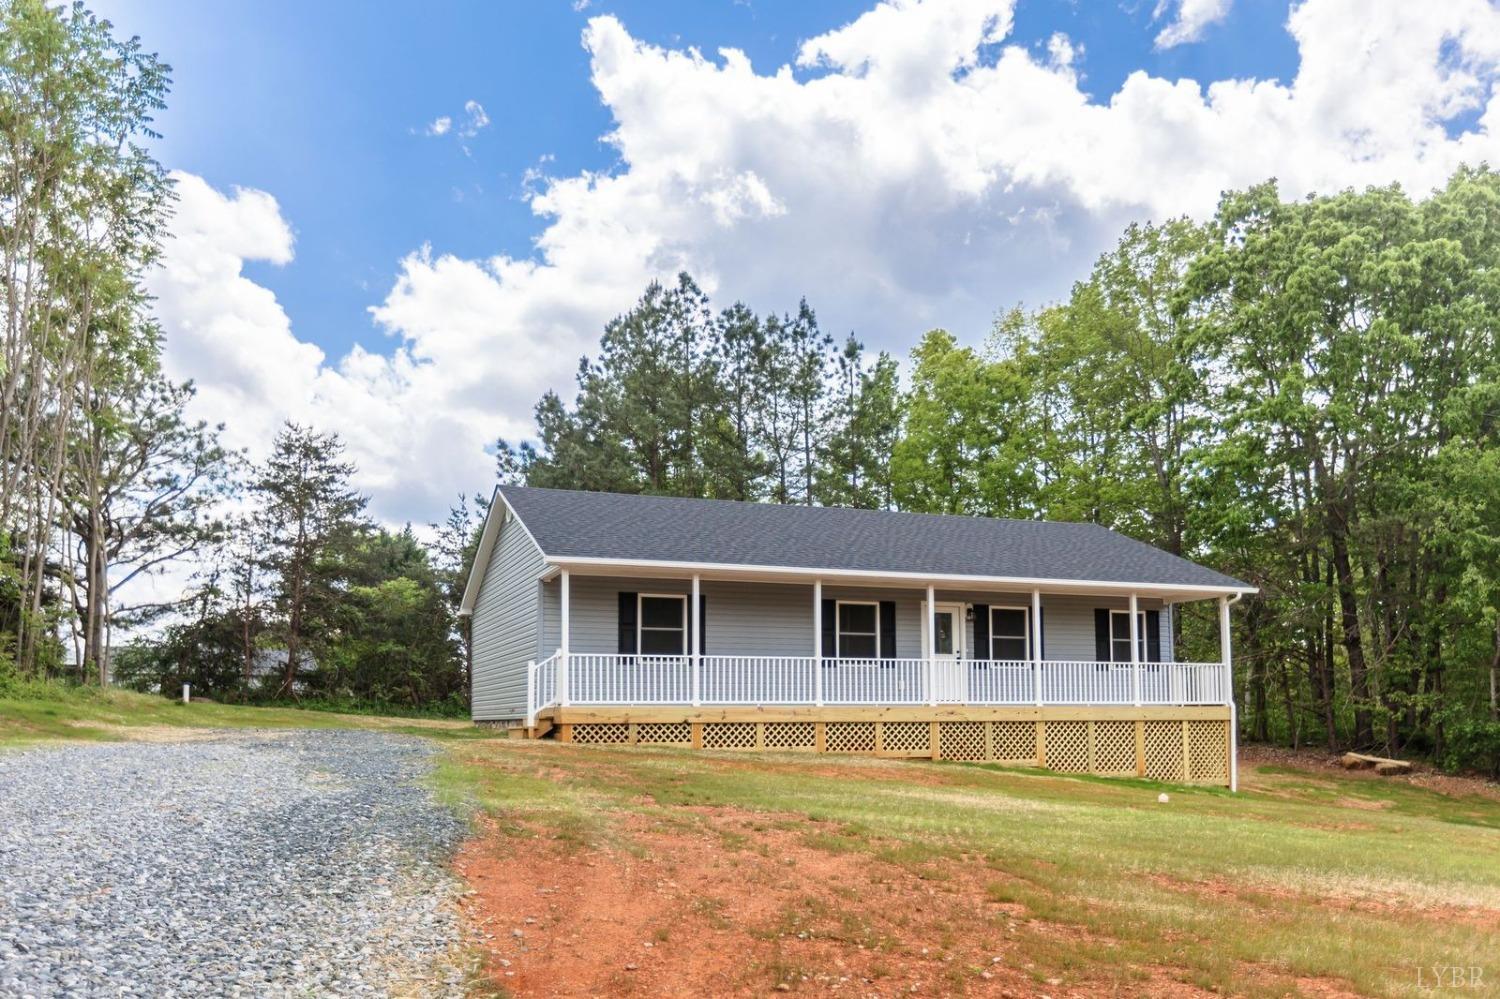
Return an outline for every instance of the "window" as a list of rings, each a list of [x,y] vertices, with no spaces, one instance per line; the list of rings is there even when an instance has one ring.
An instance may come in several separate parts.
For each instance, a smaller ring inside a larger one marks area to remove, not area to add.
[[[683,595],[652,595],[640,594],[639,599],[639,625],[638,648],[641,655],[684,656],[686,648],[686,623],[687,601]]]
[[[838,602],[837,607],[837,645],[836,654],[838,658],[877,659],[879,655],[878,602]]]
[[[1030,656],[1029,611],[1025,608],[991,607],[990,642],[990,658],[994,660],[1028,660]]]
[[[955,650],[955,620],[957,613],[951,609],[944,609],[940,607],[934,614],[934,653],[938,655],[953,655]]]
[[[1112,610],[1110,614],[1111,630],[1111,661],[1116,662],[1131,662],[1129,629],[1129,611]],[[1139,660],[1144,663],[1147,659],[1146,617],[1145,612],[1137,612],[1137,631],[1139,651]]]

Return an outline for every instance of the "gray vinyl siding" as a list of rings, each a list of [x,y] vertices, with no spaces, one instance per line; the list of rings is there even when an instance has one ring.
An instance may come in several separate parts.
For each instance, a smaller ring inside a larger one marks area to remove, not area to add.
[[[512,519],[502,524],[474,608],[472,622],[473,681],[471,712],[475,721],[500,721],[522,719],[526,713],[526,671],[528,662],[536,658],[539,615],[538,577],[545,566],[540,552],[518,521]]]
[[[754,654],[768,656],[804,656],[812,653],[813,627],[811,587],[803,585],[754,584],[704,580],[700,588],[705,601],[706,655]],[[688,580],[575,577],[571,580],[570,651],[586,653],[613,653],[618,651],[618,593],[625,592],[687,595],[692,589]],[[549,603],[544,628],[549,634],[558,634],[557,608]]]
[[[809,656],[816,652],[811,585],[756,583],[704,580],[706,650],[707,655]],[[685,594],[691,592],[691,581],[575,576],[570,581],[570,651],[577,653],[616,653],[618,649],[618,592]],[[1094,608],[1128,608],[1125,598],[1042,595],[1045,655],[1050,659],[1094,660]],[[921,607],[926,591],[876,587],[859,588],[824,585],[825,600],[895,600],[897,658],[922,658]],[[552,654],[560,645],[559,589],[556,580],[543,584],[541,640],[533,654],[539,657]],[[1030,594],[938,591],[938,601],[1029,606]],[[1172,659],[1169,614],[1160,615],[1163,660]],[[966,655],[975,658],[972,623],[966,626]],[[1140,599],[1140,610],[1163,608],[1160,601]]]
[[[1096,608],[1127,610],[1129,605],[1128,598],[1100,596],[1050,595],[1044,593],[1042,597],[1043,653],[1047,659],[1092,661],[1096,658],[1094,612]],[[1173,661],[1172,640],[1169,614],[1160,600],[1138,598],[1138,611],[1160,610],[1159,626],[1162,661]],[[965,593],[958,598],[970,603],[1030,607],[1030,592],[1010,594]],[[968,648],[973,649],[973,627],[971,623],[968,627]],[[939,590],[939,601],[944,598]]]
[[[556,577],[539,584],[541,595],[541,626],[538,630],[538,640],[535,659],[540,662],[560,649],[560,582]],[[574,597],[574,612],[576,615],[576,597]]]

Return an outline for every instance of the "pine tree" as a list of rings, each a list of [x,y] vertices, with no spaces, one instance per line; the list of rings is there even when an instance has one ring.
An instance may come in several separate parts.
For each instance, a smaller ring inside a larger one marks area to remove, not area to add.
[[[259,505],[257,525],[266,545],[261,564],[274,575],[278,611],[282,615],[287,657],[279,695],[293,695],[298,671],[306,651],[310,609],[320,607],[331,583],[329,561],[341,546],[352,545],[363,527],[360,517],[366,502],[348,484],[355,467],[342,459],[344,446],[335,434],[323,434],[288,421],[276,437],[270,457],[260,469],[252,488]]]

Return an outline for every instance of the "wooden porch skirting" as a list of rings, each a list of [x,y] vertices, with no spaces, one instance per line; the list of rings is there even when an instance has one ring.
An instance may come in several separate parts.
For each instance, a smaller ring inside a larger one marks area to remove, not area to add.
[[[599,745],[652,745],[714,750],[837,753],[883,757],[1006,763],[1070,772],[1228,786],[1230,779],[1230,712],[1226,706],[1188,707],[972,707],[968,706],[727,708],[570,706],[549,708],[539,716],[555,725],[559,741]]]

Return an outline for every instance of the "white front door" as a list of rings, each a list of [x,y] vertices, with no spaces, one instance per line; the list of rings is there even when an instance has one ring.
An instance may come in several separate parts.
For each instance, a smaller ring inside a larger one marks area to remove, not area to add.
[[[961,702],[965,700],[964,629],[964,606],[960,603],[937,602],[931,617],[931,653],[934,660],[933,672],[934,696],[940,702]],[[928,638],[924,633],[924,649]]]

